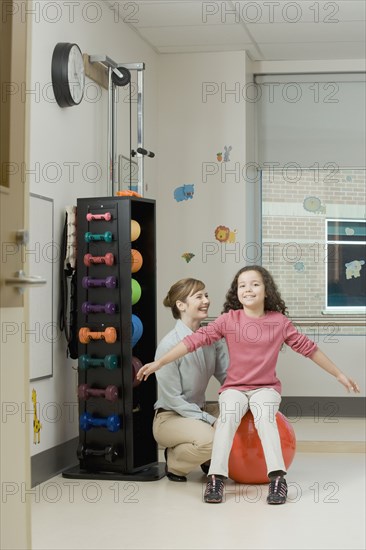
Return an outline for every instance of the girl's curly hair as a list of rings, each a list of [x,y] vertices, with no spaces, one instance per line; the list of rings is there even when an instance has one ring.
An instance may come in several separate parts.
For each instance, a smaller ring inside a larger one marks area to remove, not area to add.
[[[277,311],[287,316],[287,308],[283,299],[271,274],[266,269],[261,266],[255,265],[251,266],[245,266],[237,272],[226,295],[226,299],[224,303],[222,313],[226,313],[230,310],[235,310],[242,309],[243,305],[239,301],[237,295],[238,278],[243,272],[250,271],[256,271],[261,275],[265,288],[266,298],[265,296],[264,309],[266,311]]]

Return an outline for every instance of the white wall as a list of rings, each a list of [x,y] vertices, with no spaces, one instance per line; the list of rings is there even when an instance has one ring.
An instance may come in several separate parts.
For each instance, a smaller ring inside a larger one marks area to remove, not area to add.
[[[157,265],[158,283],[157,294],[158,326],[158,340],[175,324],[170,311],[164,308],[162,302],[170,286],[181,277],[194,277],[203,280],[211,299],[210,316],[217,316],[221,311],[226,293],[236,272],[244,263],[242,249],[245,245],[249,218],[249,225],[255,221],[246,208],[248,188],[245,179],[246,163],[255,159],[247,156],[254,153],[254,133],[248,133],[247,128],[252,126],[252,119],[248,115],[249,106],[242,93],[246,83],[252,79],[250,63],[244,50],[233,52],[180,54],[162,55],[159,59],[159,105],[158,148],[159,152],[157,218]],[[219,242],[215,236],[215,229],[221,225],[235,232],[235,243]],[[186,185],[194,184],[194,197],[178,202],[174,197],[174,189]],[[212,381],[207,392],[207,399],[217,399],[217,382]],[[217,152],[225,153],[225,147],[232,147],[227,162],[217,160]],[[181,256],[185,253],[191,253],[195,256],[188,262]]]
[[[344,387],[326,372],[309,359],[303,357],[286,346],[279,356],[277,371],[278,376],[282,382],[282,392],[283,396],[334,397],[354,397],[354,394],[348,394]],[[366,341],[364,335],[337,335],[316,334],[309,332],[308,336],[314,340],[322,351],[344,372],[358,383],[361,389],[361,396],[365,396],[365,389],[366,385],[364,364],[365,364]]]
[[[209,315],[214,316],[220,313],[225,294],[235,273],[241,265],[235,255],[229,253],[245,241],[246,206],[245,201],[246,188],[242,173],[246,160],[246,104],[237,94],[229,94],[228,90],[246,82],[246,52],[223,52],[162,55],[159,60],[159,150],[157,219],[158,285],[159,339],[172,327],[171,311],[162,312],[162,301],[171,285],[178,279],[188,276],[199,278],[204,281],[212,301]],[[215,230],[220,224],[236,231],[234,247],[215,239]],[[186,184],[194,184],[194,197],[187,200],[177,201],[174,197],[174,190]],[[225,146],[232,147],[229,162],[218,162],[216,154],[224,151]],[[193,258],[188,262],[181,256],[186,252],[194,254]]]
[[[62,109],[55,103],[51,83],[51,62],[54,46],[59,42],[76,42],[84,53],[106,55],[119,63],[145,62],[145,143],[151,151],[156,149],[158,63],[156,53],[122,22],[117,22],[114,13],[105,2],[94,2],[60,3],[60,10],[55,9],[55,3],[34,2],[28,17],[32,22],[31,80],[32,84],[29,97],[30,105],[30,164],[27,168],[31,192],[54,199],[55,215],[54,229],[56,248],[60,243],[66,205],[75,204],[78,197],[103,196],[107,195],[107,90],[98,95],[96,85],[87,77],[87,94],[80,105]],[[31,453],[35,454],[62,443],[76,436],[78,431],[78,420],[76,394],[77,374],[77,362],[66,358],[66,341],[63,334],[58,334],[54,348],[54,360],[53,377],[31,382],[30,392],[36,388],[40,419],[43,425],[40,444],[32,445]],[[156,182],[156,163],[145,162],[145,180],[149,185],[149,197],[154,197]],[[59,291],[58,258],[55,258],[54,290],[53,301],[55,315],[53,322],[58,323]],[[121,92],[122,105],[117,107],[120,128],[128,129],[129,121],[126,117],[126,93]],[[118,144],[123,152],[128,152],[130,146],[119,138]],[[72,171],[69,163],[78,163]],[[32,355],[32,338],[29,334]],[[42,253],[38,261],[43,261]],[[88,10],[82,10],[88,4]],[[45,231],[52,231],[48,226]]]

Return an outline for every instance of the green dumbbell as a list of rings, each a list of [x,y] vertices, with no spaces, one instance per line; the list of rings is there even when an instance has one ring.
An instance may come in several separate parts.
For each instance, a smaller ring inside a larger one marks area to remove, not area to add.
[[[83,370],[87,370],[88,368],[103,367],[107,369],[112,370],[118,368],[118,359],[117,355],[111,354],[113,355],[107,355],[103,358],[93,358],[89,355],[85,354],[80,356],[78,360],[78,365],[79,369]]]
[[[90,232],[86,232],[85,235],[85,241],[89,243],[95,241],[104,241],[108,243],[112,242],[113,237],[112,232],[108,231],[107,231],[103,234],[95,234]]]

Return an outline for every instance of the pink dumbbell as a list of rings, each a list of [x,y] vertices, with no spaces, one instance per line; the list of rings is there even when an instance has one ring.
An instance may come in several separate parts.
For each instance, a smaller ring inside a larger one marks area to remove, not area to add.
[[[98,389],[92,388],[87,384],[82,384],[78,386],[78,398],[81,400],[86,400],[90,397],[103,397],[107,400],[113,402],[118,400],[118,389],[116,385],[109,385],[104,389]]]
[[[107,212],[103,214],[96,214],[88,213],[86,216],[87,221],[99,221],[97,220],[110,221],[112,218],[112,216],[110,212]]]
[[[93,264],[104,264],[108,266],[112,266],[114,263],[114,256],[112,253],[108,253],[104,255],[106,256],[93,256],[90,254],[85,254],[84,257],[84,264],[88,267]]]

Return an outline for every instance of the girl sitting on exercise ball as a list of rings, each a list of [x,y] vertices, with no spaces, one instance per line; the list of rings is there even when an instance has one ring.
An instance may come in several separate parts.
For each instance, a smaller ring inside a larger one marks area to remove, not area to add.
[[[255,426],[261,441],[265,458],[269,480],[268,504],[282,504],[286,502],[287,493],[286,472],[275,415],[278,411],[281,399],[281,384],[276,374],[276,365],[280,349],[285,344],[302,355],[309,358],[316,364],[335,377],[348,390],[359,394],[360,390],[355,381],[347,377],[306,335],[300,333],[286,315],[286,306],[270,273],[261,266],[253,265],[240,269],[234,278],[227,294],[222,315],[206,326],[187,336],[171,350],[153,362],[143,366],[137,374],[138,379],[142,380],[168,363],[172,362],[201,347],[211,345],[222,338],[226,340],[229,352],[229,366],[225,382],[219,391],[220,414],[216,426],[211,462],[204,499],[208,503],[219,503],[223,501],[224,481],[228,476],[228,462],[234,436],[242,418],[249,408],[253,413]]]

